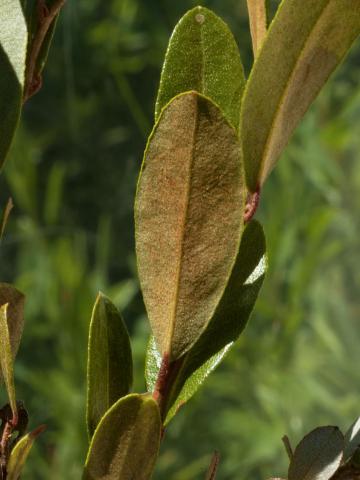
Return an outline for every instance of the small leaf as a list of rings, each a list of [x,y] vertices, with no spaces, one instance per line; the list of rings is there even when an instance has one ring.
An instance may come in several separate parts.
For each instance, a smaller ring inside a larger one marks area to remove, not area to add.
[[[255,192],[264,182],[290,138],[294,130],[327,79],[341,61],[360,32],[360,2],[337,0],[283,0],[271,25],[253,67],[246,87],[242,104],[241,124],[240,128],[243,147],[247,184],[251,192]]]
[[[131,394],[121,399],[114,405],[110,409],[101,420],[96,430],[90,445],[89,451],[84,470],[83,480],[148,480],[151,476],[157,457],[160,443],[161,427],[160,412],[157,404],[150,395]]]
[[[360,445],[360,416],[351,426],[345,434],[345,438],[344,455],[343,461],[345,462],[352,457],[352,456]]]
[[[19,347],[24,326],[24,312],[25,296],[12,285],[5,283],[0,283],[0,305],[8,304],[7,319],[10,338],[12,355],[14,361]]]
[[[100,293],[95,303],[90,324],[88,355],[88,370],[87,377],[88,381],[87,402],[87,421],[89,436],[91,438],[99,421],[108,409],[120,398],[128,394],[132,385],[133,373],[131,347],[128,332],[119,312],[109,299]]]
[[[45,430],[45,426],[41,426],[36,429],[23,437],[17,442],[10,455],[9,460],[7,466],[7,480],[17,480],[19,479],[28,456],[30,452],[34,442],[38,436]]]
[[[139,276],[148,315],[160,352],[173,360],[185,353],[197,339],[208,323],[223,293],[235,260],[242,231],[244,203],[244,186],[240,147],[235,132],[214,103],[195,92],[190,92],[178,96],[165,108],[149,140],[139,180],[135,208],[136,245]]]
[[[7,202],[3,212],[2,218],[0,222],[0,242],[1,242],[7,223],[9,216],[14,205],[13,204],[12,198],[10,197]]]
[[[1,0],[0,5],[0,116],[0,170],[4,162],[17,126],[21,111],[24,82],[27,44],[27,31],[26,24],[20,0]]]
[[[296,448],[289,467],[288,476],[288,480],[328,480],[336,471],[341,463],[343,453],[344,441],[344,437],[338,427],[329,426],[319,427],[315,429],[303,438]]]
[[[16,396],[14,380],[13,361],[7,317],[7,313],[8,303],[0,307],[0,365],[6,388],[8,395],[9,401],[13,416],[17,424],[17,413]]]
[[[170,40],[166,55],[161,77],[155,112],[155,121],[159,118],[161,111],[170,100],[177,95],[187,91],[194,90],[208,97],[219,105],[229,122],[237,129],[239,124],[241,99],[245,83],[245,78],[238,48],[232,33],[224,22],[211,11],[203,7],[196,7],[185,14],[176,26]]]
[[[266,34],[267,24],[267,17],[266,0],[247,0],[247,4],[249,15],[250,26],[252,41],[254,57],[256,57],[262,43]]]

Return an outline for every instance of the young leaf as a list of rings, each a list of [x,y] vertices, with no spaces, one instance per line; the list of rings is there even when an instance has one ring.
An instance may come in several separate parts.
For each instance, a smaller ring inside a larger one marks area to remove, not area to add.
[[[283,0],[266,36],[247,83],[242,104],[241,124],[240,128],[243,147],[247,184],[251,192],[255,192],[264,182],[290,138],[295,128],[330,75],[341,61],[360,32],[360,2],[337,0]]]
[[[113,480],[148,480],[151,476],[159,450],[161,429],[160,411],[157,404],[150,395],[131,394],[121,399],[114,405],[110,409],[101,420],[91,442],[84,470],[83,480],[98,480],[102,479]]]
[[[87,383],[87,421],[89,436],[91,438],[100,420],[107,410],[120,398],[128,394],[132,384],[133,371],[131,350],[128,332],[119,312],[109,299],[100,293],[94,305],[90,327],[88,351]]]
[[[318,427],[303,438],[296,448],[293,456],[290,462],[288,476],[288,480],[328,480],[336,471],[341,463],[343,452],[344,442],[344,438],[338,427],[329,426]]]
[[[266,0],[247,0],[247,4],[249,16],[250,26],[252,41],[254,57],[256,57],[266,34],[267,24],[267,19]]]
[[[348,430],[345,435],[345,439],[344,454],[343,461],[345,462],[352,457],[352,456],[360,445],[360,416],[351,426]]]
[[[28,456],[30,452],[34,442],[40,433],[44,431],[45,427],[41,426],[26,435],[19,440],[11,452],[7,466],[7,480],[17,480],[19,479]]]
[[[0,307],[0,363],[1,369],[9,399],[9,403],[13,414],[13,418],[17,418],[17,412],[16,397],[14,381],[13,361],[10,340],[7,317],[7,313],[8,303]]]
[[[170,40],[163,67],[155,110],[155,121],[159,118],[161,111],[168,102],[177,95],[187,91],[194,90],[208,97],[219,105],[229,122],[237,129],[239,124],[241,99],[245,83],[245,78],[238,48],[234,38],[226,24],[211,11],[203,7],[196,7],[185,14],[176,26]]]
[[[11,348],[13,359],[15,359],[20,343],[24,325],[24,312],[25,296],[12,285],[5,283],[0,283],[0,305],[8,304],[7,319],[10,338]]]
[[[149,139],[139,180],[135,206],[136,245],[139,275],[145,303],[156,341],[162,355],[168,355],[170,360],[174,360],[186,352],[197,339],[208,323],[223,293],[235,260],[241,236],[244,205],[244,186],[241,153],[236,133],[213,102],[194,92],[188,92],[177,97],[165,108]]]
[[[265,253],[266,249],[264,233],[260,224],[253,220],[245,227],[236,261],[229,281],[223,296],[209,325],[196,343],[185,356],[175,382],[170,391],[166,407],[167,412],[165,424],[169,423],[181,405],[187,402],[196,392],[207,377],[221,361],[234,342],[244,330],[264,279],[266,267]],[[154,339],[151,338],[147,352],[146,365],[146,380],[148,390],[153,391],[161,360]]]
[[[0,170],[4,162],[6,155],[10,146],[19,119],[22,102],[22,95],[24,83],[25,68],[27,44],[27,31],[26,24],[20,0],[1,0],[0,5],[0,116]]]

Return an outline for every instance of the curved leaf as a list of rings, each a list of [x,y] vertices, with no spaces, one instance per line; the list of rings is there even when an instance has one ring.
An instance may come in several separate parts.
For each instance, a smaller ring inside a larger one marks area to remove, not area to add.
[[[293,456],[290,462],[288,474],[288,480],[328,480],[336,471],[340,465],[342,460],[344,443],[344,437],[338,427],[330,426],[316,428],[303,438],[296,448]]]
[[[14,374],[12,353],[11,348],[9,331],[8,326],[7,314],[8,304],[6,304],[0,307],[0,365],[6,388],[8,394],[9,402],[13,415],[13,417],[17,418],[17,411],[16,396],[14,380]]]
[[[7,317],[11,348],[13,359],[15,359],[20,343],[24,325],[24,314],[25,296],[21,292],[11,285],[6,283],[0,283],[0,305],[8,304]]]
[[[211,11],[203,7],[196,7],[185,14],[176,26],[170,40],[163,67],[155,110],[155,119],[158,120],[162,109],[172,98],[179,94],[190,90],[194,90],[208,97],[219,105],[229,122],[237,129],[240,117],[240,104],[245,82],[245,78],[238,48],[235,40],[231,32],[225,23]]]
[[[161,425],[160,412],[157,404],[150,395],[131,394],[121,399],[114,405],[110,409],[101,420],[93,436],[85,466],[83,480],[148,480],[151,476],[157,457],[160,443]]]
[[[120,398],[129,393],[132,384],[133,376],[132,356],[129,336],[125,325],[119,312],[109,299],[100,293],[97,298],[94,307],[90,326],[88,352],[87,383],[87,423],[90,439],[93,434],[99,421],[107,410]]]
[[[1,0],[0,5],[0,116],[0,170],[4,162],[19,120],[22,103],[22,98],[24,82],[27,44],[27,33],[26,22],[23,13],[20,0]]]
[[[170,360],[176,359],[189,349],[207,325],[223,293],[235,260],[241,235],[244,204],[244,186],[240,147],[235,132],[225,119],[218,107],[209,100],[195,92],[189,92],[178,96],[165,108],[149,140],[139,180],[135,206],[136,246],[139,275],[148,316],[161,354],[168,355]]]
[[[343,457],[344,462],[351,458],[360,445],[360,416],[351,426],[345,434],[344,459]]]
[[[344,0],[283,0],[277,14],[272,22],[248,80],[243,99],[240,130],[243,144],[246,178],[249,189],[253,192],[264,182],[290,138],[295,128],[330,75],[341,61],[360,32],[360,2]]]

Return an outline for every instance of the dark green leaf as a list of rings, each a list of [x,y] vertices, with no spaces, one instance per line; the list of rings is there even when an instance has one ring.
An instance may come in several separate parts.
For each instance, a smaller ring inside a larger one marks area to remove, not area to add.
[[[235,39],[225,23],[211,11],[203,7],[196,7],[185,14],[175,28],[170,40],[162,72],[155,112],[155,120],[159,118],[162,109],[174,96],[187,91],[194,90],[208,97],[219,105],[229,122],[238,130],[240,115],[240,104],[245,82],[244,74],[239,52]]]
[[[0,5],[0,116],[0,170],[4,162],[19,120],[22,103],[22,99],[24,83],[27,42],[27,33],[26,22],[23,13],[20,0],[1,0]]]
[[[106,411],[120,398],[128,394],[132,384],[133,371],[131,350],[128,332],[119,312],[109,299],[100,293],[95,303],[90,325],[88,355],[88,369],[87,378],[88,382],[87,401],[87,421],[89,436],[92,437],[98,423]]]
[[[240,131],[243,144],[246,178],[249,189],[253,192],[262,185],[290,138],[295,128],[330,75],[341,61],[360,32],[360,2],[343,0],[283,0],[266,36],[247,83],[243,99]]]
[[[352,456],[360,445],[360,416],[351,426],[346,433],[345,436],[344,456],[343,460],[346,461]]]
[[[136,245],[139,275],[148,315],[160,352],[173,360],[185,353],[198,338],[211,318],[227,284],[237,253],[242,230],[244,202],[244,186],[241,153],[235,130],[228,124],[217,105],[194,91],[177,96],[164,110],[149,140],[139,181],[135,207]]]
[[[155,464],[160,444],[161,425],[160,412],[157,404],[150,395],[131,394],[121,399],[114,405],[110,409],[101,420],[93,436],[85,466],[83,480],[150,480]]]
[[[329,426],[319,427],[315,429],[303,438],[296,448],[290,463],[288,475],[288,480],[328,480],[336,471],[340,465],[342,460],[344,443],[344,437],[338,427]]]

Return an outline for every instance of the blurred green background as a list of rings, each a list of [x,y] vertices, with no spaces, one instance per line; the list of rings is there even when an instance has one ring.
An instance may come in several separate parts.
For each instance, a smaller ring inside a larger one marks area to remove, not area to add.
[[[0,183],[0,206],[12,195],[15,205],[0,253],[0,280],[12,282],[27,295],[25,332],[16,367],[18,397],[24,400],[31,415],[32,427],[44,422],[49,426],[32,453],[23,480],[79,480],[87,444],[84,415],[87,329],[97,290],[107,293],[122,311],[132,337],[136,374],[135,390],[144,391],[143,369],[145,347],[149,331],[136,275],[132,210],[136,180],[147,135],[152,125],[154,103],[162,61],[171,30],[181,15],[199,2],[164,0],[68,0],[58,25],[41,92],[26,104],[21,124]],[[359,326],[360,260],[360,45],[359,41],[304,119],[264,190],[258,217],[263,222],[268,242],[270,270],[249,326],[236,347],[191,402],[180,411],[167,432],[155,476],[156,480],[202,480],[214,448],[222,453],[218,480],[257,479],[286,475],[287,458],[280,439],[286,432],[294,443],[318,424],[336,424],[345,430],[360,412],[360,330]],[[211,0],[203,2],[228,22],[238,42],[247,74],[253,59],[244,0]]]

